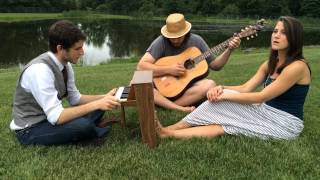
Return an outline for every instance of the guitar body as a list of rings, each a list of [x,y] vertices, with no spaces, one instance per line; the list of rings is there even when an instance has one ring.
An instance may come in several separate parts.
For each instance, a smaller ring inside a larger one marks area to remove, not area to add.
[[[162,95],[169,98],[177,98],[183,94],[187,89],[191,85],[195,82],[204,78],[208,75],[209,71],[207,61],[203,60],[196,64],[191,68],[186,68],[187,70],[183,76],[177,77],[171,75],[167,75],[156,77],[153,79],[155,86]],[[165,66],[174,64],[179,62],[183,64],[200,55],[201,55],[201,51],[195,47],[190,47],[181,53],[177,55],[164,57],[159,59],[155,64],[159,66]]]

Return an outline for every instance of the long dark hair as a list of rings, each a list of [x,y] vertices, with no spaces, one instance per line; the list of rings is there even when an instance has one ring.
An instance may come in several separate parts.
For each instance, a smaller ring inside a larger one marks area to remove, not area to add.
[[[295,61],[298,60],[304,59],[303,52],[303,27],[301,23],[296,19],[292,17],[287,16],[283,16],[279,18],[278,23],[279,21],[283,22],[284,26],[285,33],[288,41],[288,48],[285,61],[283,65],[282,65],[277,69],[277,73],[281,74],[281,72],[286,66]],[[271,75],[274,73],[278,60],[278,51],[271,48],[269,57],[268,66],[268,74]]]

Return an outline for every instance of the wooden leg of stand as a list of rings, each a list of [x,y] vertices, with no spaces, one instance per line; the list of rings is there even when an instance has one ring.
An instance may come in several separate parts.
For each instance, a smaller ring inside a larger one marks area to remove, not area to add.
[[[137,109],[138,109],[139,118],[140,126],[142,137],[143,142],[147,144],[150,148],[154,148],[158,145],[158,141],[157,136],[155,129],[154,116],[154,108],[155,110],[154,103],[153,88],[152,83],[148,83],[146,84],[136,84],[134,88],[136,100]]]
[[[125,109],[123,105],[121,105],[121,118],[120,123],[122,128],[125,128],[126,126],[125,113]]]

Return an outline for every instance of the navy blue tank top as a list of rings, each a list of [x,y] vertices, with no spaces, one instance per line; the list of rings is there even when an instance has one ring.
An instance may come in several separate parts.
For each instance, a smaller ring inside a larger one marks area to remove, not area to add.
[[[281,110],[291,114],[303,120],[303,106],[309,89],[309,85],[303,85],[295,84],[285,92],[277,97],[270,100],[265,103],[270,106]],[[270,76],[269,75],[265,82],[264,86],[266,87],[267,85],[271,84],[274,79],[270,78]]]

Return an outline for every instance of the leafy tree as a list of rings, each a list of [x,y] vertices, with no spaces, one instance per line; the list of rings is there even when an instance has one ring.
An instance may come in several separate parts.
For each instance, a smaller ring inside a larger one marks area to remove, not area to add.
[[[176,12],[180,12],[178,6],[178,1],[176,0],[163,0],[163,5],[164,13],[167,14],[175,13]]]
[[[106,4],[100,4],[96,9],[96,11],[108,13],[109,12],[108,7]]]
[[[269,0],[268,2],[264,4],[261,15],[263,16],[276,17],[280,16],[281,14],[282,9],[283,7],[281,1],[277,0]]]
[[[318,0],[303,0],[302,3],[301,11],[303,15],[307,16],[308,17],[320,17],[319,10],[320,12],[320,1]]]
[[[171,13],[176,12],[184,13],[186,15],[207,15],[211,16],[220,14],[221,15],[236,15],[253,17],[260,16],[273,18],[282,15],[307,16],[310,17],[320,17],[320,1],[318,0],[253,0],[230,0],[226,1],[222,0],[198,0],[194,1],[188,0],[163,0],[159,1],[153,0],[91,0],[0,0],[0,12],[59,12],[73,10],[94,10],[116,14],[137,15],[149,17],[154,15],[161,16],[165,16]]]
[[[226,6],[220,13],[220,15],[225,16],[239,16],[240,14],[240,10],[237,6],[237,5],[234,4],[230,4]]]
[[[112,13],[116,13],[116,14],[120,12],[121,12],[122,7],[120,6],[122,6],[122,2],[121,1],[123,0],[119,1],[117,1],[109,0],[105,2],[106,6],[107,6],[109,11]]]
[[[210,15],[219,14],[221,11],[227,4],[222,1],[224,0],[204,0],[209,2],[207,4],[205,3],[202,5],[204,6],[206,10],[202,11],[205,13],[203,14]],[[232,2],[229,4],[234,4],[234,2],[233,1],[229,1]]]
[[[289,5],[289,0],[282,0],[281,3],[282,7],[280,13],[280,15],[291,15],[291,13]]]
[[[301,8],[301,0],[289,0],[288,2],[288,6],[290,11],[292,15],[296,16],[300,16],[301,14],[300,10]]]
[[[139,14],[140,14],[147,17],[154,16],[156,14],[155,11],[156,7],[155,4],[155,0],[142,0],[142,5],[139,9]]]
[[[261,15],[263,11],[262,11],[266,5],[264,0],[240,0],[238,1],[237,2],[237,6],[239,7],[241,14],[241,15],[246,16],[251,16]],[[270,14],[272,12],[271,10]],[[269,5],[269,0],[268,3]]]

